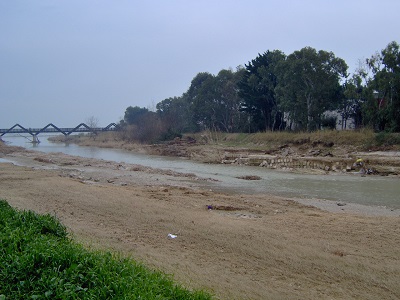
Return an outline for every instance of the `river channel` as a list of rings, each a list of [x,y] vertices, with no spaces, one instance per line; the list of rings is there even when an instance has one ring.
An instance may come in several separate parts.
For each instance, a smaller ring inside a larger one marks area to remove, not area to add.
[[[267,168],[232,165],[204,164],[185,159],[145,155],[123,150],[92,147],[84,147],[71,144],[49,143],[44,135],[40,144],[34,145],[22,137],[4,136],[2,139],[11,145],[24,147],[28,149],[47,153],[54,152],[60,152],[71,155],[120,162],[143,165],[155,168],[168,169],[185,173],[193,173],[200,177],[216,179],[216,182],[207,183],[208,187],[214,190],[227,191],[238,193],[263,193],[281,196],[300,198],[329,200],[375,206],[383,206],[395,209],[400,209],[400,183],[398,178],[392,178],[376,176],[361,177],[357,174],[329,175],[312,175],[296,174],[288,172],[271,170]],[[261,180],[250,181],[236,178],[249,175],[259,176]]]

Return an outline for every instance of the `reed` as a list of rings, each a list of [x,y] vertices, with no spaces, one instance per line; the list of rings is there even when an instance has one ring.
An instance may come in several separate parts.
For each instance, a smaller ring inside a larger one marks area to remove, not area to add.
[[[205,136],[212,136],[207,141],[212,144],[217,144],[234,147],[243,147],[255,149],[260,148],[276,147],[287,144],[298,144],[296,145],[319,143],[330,144],[338,146],[350,146],[365,150],[365,149],[387,145],[394,146],[400,146],[400,139],[399,134],[391,133],[377,133],[368,129],[343,131],[331,130],[324,130],[312,132],[296,132],[282,131],[270,132],[272,131],[253,133],[212,133],[208,132],[194,135],[197,140],[201,140]]]
[[[271,131],[254,133],[230,133],[211,131],[207,131],[196,133],[185,134],[184,137],[191,137],[201,144],[216,145],[231,147],[243,147],[255,150],[259,148],[265,149],[272,148],[288,144],[294,144],[299,145],[306,144],[321,143],[339,146],[349,146],[363,150],[380,149],[384,150],[393,149],[397,150],[400,149],[400,133],[376,133],[372,130],[368,129],[362,129],[360,130],[345,130],[341,131],[333,130],[325,130],[310,132]],[[96,146],[108,148],[121,148],[129,150],[136,150],[141,143],[130,141],[122,140],[119,134],[114,132],[109,132],[105,133],[101,133],[94,137],[87,135],[80,135],[68,137],[66,141],[64,136],[54,137],[48,139],[54,142],[69,142],[78,144],[84,146]]]

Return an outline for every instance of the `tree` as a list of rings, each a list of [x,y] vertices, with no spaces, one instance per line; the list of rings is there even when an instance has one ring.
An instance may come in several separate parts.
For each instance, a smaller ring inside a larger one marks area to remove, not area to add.
[[[243,126],[245,119],[242,112],[240,110],[241,100],[238,94],[238,89],[237,87],[238,83],[243,77],[245,70],[244,68],[238,67],[236,72],[224,69],[220,71],[216,77],[214,78],[215,82],[214,107],[214,113],[216,121],[215,127],[222,131],[229,132],[238,132]]]
[[[221,70],[216,76],[206,72],[198,73],[193,79],[187,92],[180,97],[168,98],[157,104],[157,112],[169,132],[174,133],[203,130],[205,129],[231,132],[238,131],[243,122],[242,114],[239,110],[240,104],[240,99],[238,96],[237,84],[243,75],[244,69],[238,67],[237,71],[227,70]]]
[[[86,122],[85,120],[87,126],[91,128],[97,128],[98,126],[98,119],[96,117],[92,116],[90,116],[90,117],[86,119]],[[94,139],[96,138],[96,133],[95,131],[91,131],[89,135]]]
[[[87,125],[91,128],[97,128],[98,126],[98,119],[96,117],[92,116],[91,116],[87,118],[85,122],[86,122],[86,126]]]
[[[172,138],[184,132],[192,131],[193,127],[192,122],[191,111],[189,102],[185,93],[181,97],[171,97],[164,100],[160,102],[156,105],[157,112],[162,122],[167,134],[164,139]]]
[[[376,130],[400,131],[400,47],[398,43],[393,41],[387,45],[387,47],[367,60],[368,65],[372,71],[373,77],[368,83],[369,98],[363,109],[367,124],[372,125]]]
[[[154,142],[160,139],[164,134],[165,130],[162,125],[162,123],[157,113],[150,111],[146,108],[141,108],[137,106],[134,107],[130,106],[125,111],[124,119],[121,123],[122,130],[120,134],[123,139],[140,142],[145,142],[149,143]]]
[[[282,113],[279,111],[276,98],[275,89],[278,83],[277,65],[285,59],[285,53],[278,50],[268,51],[259,55],[245,66],[246,70],[241,81],[238,83],[239,91],[239,95],[242,99],[241,106],[242,111],[248,113],[251,118],[251,123],[253,126],[253,130],[257,131],[269,129],[273,130],[281,127],[282,121]]]
[[[135,125],[139,124],[142,119],[142,117],[148,113],[149,112],[147,108],[141,108],[137,106],[134,107],[130,106],[126,109],[124,116],[124,120],[126,124],[131,125],[135,124]]]
[[[347,76],[347,66],[344,60],[336,57],[333,53],[321,50],[317,52],[316,50],[310,47],[306,47],[289,55],[285,61],[280,63],[279,68],[279,85],[276,90],[281,108],[287,112],[288,118],[295,123],[298,129],[305,129],[309,131],[320,129],[321,117],[326,110],[332,110],[336,108],[341,97],[340,92],[341,86],[339,81]]]
[[[364,95],[365,88],[362,84],[362,77],[357,72],[351,77],[343,83],[343,97],[339,104],[338,110],[341,116],[342,120],[342,129],[347,129],[347,122],[349,118],[353,118],[355,127],[359,127],[362,123],[362,106],[365,100]]]
[[[215,76],[207,72],[201,72],[196,75],[193,79],[187,93],[188,101],[189,101],[192,113],[193,123],[201,130],[207,129],[216,130],[217,128],[217,120],[216,113],[217,107],[216,96],[216,85]]]

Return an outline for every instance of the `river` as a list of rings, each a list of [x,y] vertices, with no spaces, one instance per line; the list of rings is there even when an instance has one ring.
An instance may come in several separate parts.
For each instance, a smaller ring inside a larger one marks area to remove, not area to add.
[[[400,184],[398,178],[394,178],[375,176],[362,177],[358,175],[341,174],[329,175],[313,175],[297,174],[257,167],[230,165],[204,164],[185,159],[145,155],[117,149],[109,149],[93,147],[84,147],[73,144],[67,144],[51,143],[47,141],[46,136],[41,136],[41,144],[33,145],[25,137],[3,136],[3,140],[11,145],[24,147],[28,149],[47,153],[54,152],[61,152],[70,155],[143,165],[155,168],[168,169],[185,173],[193,173],[200,177],[212,178],[218,181],[207,183],[208,187],[214,190],[227,191],[238,193],[263,193],[282,196],[311,199],[321,199],[375,206],[383,206],[395,209],[400,209]],[[250,181],[236,178],[249,175],[259,176],[261,180]]]

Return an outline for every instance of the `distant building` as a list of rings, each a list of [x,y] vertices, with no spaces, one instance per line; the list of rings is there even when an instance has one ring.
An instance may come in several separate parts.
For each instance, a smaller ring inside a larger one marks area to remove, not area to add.
[[[354,130],[356,127],[356,123],[354,118],[353,117],[349,117],[346,119],[342,113],[337,110],[333,111],[327,111],[321,116],[325,119],[334,119],[335,124],[334,129],[339,130]],[[299,128],[301,126],[295,122],[290,120],[289,115],[288,113],[284,113],[284,117],[283,119],[286,124],[286,129],[289,130],[295,130]],[[333,126],[325,126],[321,125],[321,129],[333,128]]]
[[[322,115],[326,118],[336,118],[336,125],[335,129],[338,130],[353,130],[356,128],[356,124],[354,118],[352,117],[344,118],[343,114],[336,110],[334,111],[327,111]]]

